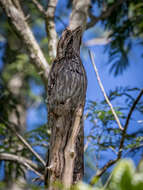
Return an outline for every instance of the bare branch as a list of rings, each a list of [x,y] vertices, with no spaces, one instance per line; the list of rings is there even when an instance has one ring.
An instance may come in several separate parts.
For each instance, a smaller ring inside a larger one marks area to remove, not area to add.
[[[11,123],[10,123],[6,121],[1,118],[0,117],[0,121],[2,121],[6,126],[8,128],[13,132],[14,132],[14,133],[19,139],[30,151],[44,166],[46,165],[45,161],[38,155],[27,141],[16,131],[15,126],[16,128],[15,124]],[[13,127],[9,126],[12,125],[13,125]]]
[[[127,128],[132,114],[136,106],[140,99],[143,94],[143,90],[142,88],[139,94],[133,104],[128,114],[124,128],[124,130]]]
[[[94,38],[85,42],[84,45],[86,46],[90,46],[101,45],[105,45],[111,42],[111,39],[107,37],[102,37],[100,38]]]
[[[83,26],[83,29],[85,29],[87,20],[89,6],[90,4],[90,0],[86,0],[82,1],[73,0],[73,4],[71,5],[73,5],[72,12],[70,18],[70,22],[69,26],[72,30],[79,26]]]
[[[36,0],[31,0],[36,7],[39,11],[40,13],[46,17],[47,16],[46,12],[41,4]]]
[[[74,160],[75,162],[76,153],[75,149],[76,141],[80,128],[80,123],[83,111],[83,106],[81,106],[76,112],[75,119],[74,123],[72,127],[72,132],[65,149],[65,169],[63,173],[63,183],[67,188],[71,186],[73,178]]]
[[[37,164],[34,163],[30,160],[24,157],[15,155],[8,153],[0,153],[0,160],[11,161],[17,162],[18,163],[24,166],[28,169],[33,171],[34,172],[39,176],[42,176],[42,174],[38,172],[38,168],[39,169]]]
[[[36,0],[31,0],[36,7],[42,15],[43,16],[46,18],[47,16],[47,12],[40,3]],[[63,21],[59,16],[54,15],[55,18],[61,22],[64,26],[65,28],[66,26],[66,25]]]
[[[139,149],[143,147],[143,144],[141,144],[139,145],[134,147],[128,150],[124,155],[124,157],[125,157],[131,152],[134,150]]]
[[[57,34],[56,32],[54,19],[55,17],[55,11],[57,3],[57,0],[49,0],[48,2],[48,6],[47,10],[44,10],[43,6],[36,0],[32,0],[33,4],[35,4],[36,7],[43,16],[44,16],[46,25],[46,30],[48,38],[48,51],[51,61],[53,61],[56,55],[57,43]]]
[[[94,179],[102,176],[103,174],[107,169],[118,161],[118,159],[114,159],[116,160],[111,160],[106,164],[102,167],[104,168],[102,168],[98,171],[97,172],[97,173],[92,179],[90,183],[92,185],[93,185]]]
[[[124,124],[124,128],[122,132],[122,137],[120,143],[118,156],[120,159],[122,152],[123,148],[126,135],[126,133],[130,119],[133,112],[136,106],[140,99],[143,94],[143,89],[142,89],[134,102],[128,114],[125,125]]]
[[[30,58],[32,62],[38,70],[43,72],[43,75],[42,75],[46,80],[47,78],[50,67],[47,62],[38,44],[35,39],[33,34],[26,21],[26,19],[22,10],[20,6],[20,4],[17,5],[19,6],[15,6],[15,4],[10,0],[0,0],[0,4],[3,8],[12,25],[21,38],[26,48]],[[17,3],[18,3],[20,2],[18,0]]]
[[[116,116],[116,112],[115,112],[113,107],[107,96],[102,83],[100,79],[100,77],[98,73],[98,71],[96,67],[94,59],[93,54],[90,50],[89,52],[91,59],[91,61],[93,65],[97,78],[99,85],[104,96],[106,101],[108,104],[112,112],[116,122],[117,122],[118,125],[121,130],[123,130],[123,128],[117,115]]]
[[[88,29],[94,26],[97,22],[101,20],[105,20],[107,18],[111,15],[113,11],[115,11],[118,7],[119,6],[124,2],[127,0],[119,0],[117,1],[105,11],[105,10],[102,12],[101,12],[100,16],[97,17],[93,15],[89,12],[89,15],[91,20],[87,25],[86,29]]]
[[[57,3],[57,0],[49,0],[48,3],[48,7],[46,13],[46,30],[48,38],[48,49],[49,55],[52,61],[56,56],[57,42],[57,34],[56,32],[54,19],[55,15],[55,11]]]

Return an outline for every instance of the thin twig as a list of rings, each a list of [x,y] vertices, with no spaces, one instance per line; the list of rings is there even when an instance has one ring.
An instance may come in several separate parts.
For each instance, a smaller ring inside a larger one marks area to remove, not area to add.
[[[55,18],[55,12],[57,4],[57,0],[49,0],[48,2],[48,6],[46,12],[46,17],[45,21],[46,25],[46,29],[48,40],[48,50],[51,61],[55,59],[56,55],[57,40],[58,38],[57,34],[54,20]]]
[[[132,151],[143,147],[143,144],[141,144],[139,145],[134,147],[127,151],[124,155],[125,158],[127,155],[128,154]]]
[[[48,13],[48,11],[44,9],[42,5],[36,0],[31,0],[36,7],[42,15],[43,16],[46,18],[47,17],[48,17],[47,11]],[[59,16],[55,15],[55,19],[59,20],[63,25],[65,28],[66,26],[66,24],[64,22]],[[48,7],[49,7],[49,6],[48,5]]]
[[[30,170],[34,172],[36,174],[41,178],[43,176],[40,172],[39,174],[39,171],[37,171],[29,165],[27,163],[23,164]]]
[[[143,94],[143,90],[142,88],[139,94],[133,104],[128,114],[126,122],[124,128],[124,130],[127,128],[132,114],[136,106],[140,99]]]
[[[91,58],[91,61],[93,65],[97,78],[99,85],[104,96],[106,101],[108,104],[112,112],[116,122],[117,122],[118,125],[121,130],[123,130],[123,128],[117,115],[116,116],[116,112],[115,112],[113,107],[107,96],[102,83],[100,79],[100,77],[98,73],[98,71],[95,64],[93,53],[90,51],[89,50],[89,54]]]
[[[6,126],[8,128],[13,132],[14,132],[14,133],[20,140],[30,151],[32,154],[33,152],[33,154],[45,167],[46,164],[44,160],[42,159],[38,153],[36,153],[29,143],[16,131],[15,126],[16,128],[15,124],[11,123],[8,122],[1,118],[0,117],[0,121],[2,121]],[[13,127],[9,126],[12,125],[13,125]]]
[[[122,152],[125,139],[126,133],[129,123],[131,116],[136,106],[140,99],[143,94],[143,89],[142,89],[134,102],[129,112],[125,123],[124,128],[122,132],[122,137],[120,143],[118,157],[121,157]]]
[[[41,4],[36,0],[31,0],[36,7],[39,11],[40,13],[46,17],[47,16],[46,12]]]
[[[108,186],[113,175],[113,172],[111,172],[107,180],[106,181],[106,182],[103,187],[103,190],[107,189]]]
[[[94,178],[95,179],[102,176],[103,174],[107,169],[118,161],[118,159],[114,159],[116,160],[111,160],[106,164],[98,171],[97,172],[97,173],[92,179],[90,183],[92,185],[94,185],[94,180],[95,182]]]

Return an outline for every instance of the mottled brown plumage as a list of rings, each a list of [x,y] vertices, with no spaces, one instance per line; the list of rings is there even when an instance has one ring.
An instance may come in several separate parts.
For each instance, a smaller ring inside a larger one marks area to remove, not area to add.
[[[62,175],[64,166],[64,154],[63,154],[66,144],[71,133],[72,127],[74,120],[75,112],[76,108],[80,105],[84,105],[85,100],[87,83],[86,74],[80,58],[80,48],[82,31],[80,26],[74,30],[66,29],[63,32],[58,44],[57,51],[57,55],[55,60],[52,66],[48,79],[48,88],[47,86],[48,94],[48,122],[52,132],[52,136],[50,142],[50,155],[48,165],[55,165],[53,166],[49,181],[53,181],[57,179],[62,179]],[[75,165],[73,180],[74,181],[81,179],[83,171],[83,126],[82,126],[80,130],[76,144],[76,148],[77,154],[76,158]]]
[[[56,110],[53,112],[56,112],[59,107],[65,104],[68,104],[66,108],[70,110],[73,109],[85,98],[86,86],[86,76],[84,68],[81,62],[80,55],[81,30],[81,28],[79,27],[73,31],[71,31],[68,29],[64,30],[64,31],[60,40],[59,41],[57,51],[57,56],[52,66],[51,71],[49,75],[48,82],[48,103],[49,109],[51,112],[50,108]]]

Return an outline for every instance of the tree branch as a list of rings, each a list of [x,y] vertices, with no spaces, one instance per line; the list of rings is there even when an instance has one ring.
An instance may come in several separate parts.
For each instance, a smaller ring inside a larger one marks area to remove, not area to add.
[[[123,128],[117,115],[116,114],[116,113],[112,105],[107,96],[102,83],[100,79],[100,77],[98,73],[98,71],[96,67],[94,59],[93,54],[90,50],[89,52],[89,56],[90,54],[91,61],[93,65],[96,75],[99,85],[104,96],[106,101],[110,108],[112,112],[116,122],[117,122],[118,125],[121,130],[123,130]]]
[[[46,18],[47,16],[47,12],[40,3],[36,0],[31,0],[36,7],[42,15],[42,16]],[[65,28],[66,26],[66,25],[63,21],[59,16],[54,15],[55,19],[59,20],[64,26]]]
[[[32,0],[33,3],[42,15],[44,16],[46,25],[46,30],[48,38],[48,51],[51,61],[51,63],[54,59],[56,55],[57,43],[57,34],[56,32],[54,19],[55,17],[55,11],[57,3],[57,0],[49,0],[48,2],[48,6],[47,10],[44,10],[43,6],[36,0]]]
[[[57,0],[49,0],[48,3],[48,7],[46,13],[46,30],[48,38],[48,49],[49,55],[52,61],[53,61],[56,56],[57,42],[57,34],[56,32],[54,19],[55,15],[55,11],[57,3]]]
[[[16,131],[15,126],[16,128],[15,124],[11,123],[10,123],[6,121],[1,118],[0,117],[0,121],[4,123],[6,127],[10,129],[18,138],[30,151],[44,166],[46,165],[45,161],[38,155],[27,141]],[[13,127],[9,126],[12,125],[13,125]]]
[[[26,158],[21,156],[17,156],[9,153],[0,153],[0,160],[11,161],[17,162],[18,163],[24,166],[28,169],[32,171],[37,174],[37,175],[41,177],[42,175],[43,174],[39,173],[38,169],[39,169],[37,164],[34,163],[30,160]]]
[[[48,75],[50,67],[47,62],[38,44],[35,39],[33,34],[26,21],[26,19],[19,3],[19,1],[16,1],[18,5],[17,6],[10,0],[0,0],[0,4],[3,8],[12,25],[18,34],[21,38],[27,50],[27,51],[32,63],[34,64],[37,69],[43,72],[43,76],[46,80]]]
[[[101,12],[100,16],[97,17],[93,15],[89,12],[89,15],[91,20],[87,25],[86,29],[88,29],[94,26],[97,22],[101,20],[105,20],[107,18],[111,15],[113,11],[116,11],[114,10],[124,2],[127,0],[117,0],[119,1],[115,1],[115,3],[111,6],[105,11],[105,10],[102,12]]]
[[[41,4],[36,0],[31,0],[36,7],[42,15],[46,17],[47,16],[46,12]]]
[[[139,145],[134,147],[127,151],[123,157],[125,157],[131,152],[134,150],[139,149],[143,147],[143,144],[141,144]]]
[[[72,8],[72,12],[70,16],[70,21],[69,26],[71,30],[72,28],[72,30],[79,26],[83,26],[83,29],[85,29],[87,21],[88,11],[90,3],[90,0],[79,1],[77,0],[73,0]]]
[[[76,140],[80,130],[80,122],[82,117],[83,111],[83,104],[76,112],[75,116],[75,120],[72,127],[72,132],[67,144],[64,152],[65,154],[65,168],[63,174],[63,183],[67,189],[68,188],[71,186],[73,178],[74,162],[75,162],[76,152],[75,150]]]
[[[143,89],[142,89],[134,102],[129,112],[125,123],[124,128],[122,132],[122,137],[120,143],[118,156],[120,159],[121,156],[124,144],[126,133],[130,119],[133,112],[136,106],[140,99],[143,94]]]
[[[106,164],[98,171],[97,172],[97,173],[92,179],[90,183],[91,185],[95,185],[94,184],[95,179],[102,176],[107,169],[118,161],[118,159],[114,159],[116,160],[111,160]]]

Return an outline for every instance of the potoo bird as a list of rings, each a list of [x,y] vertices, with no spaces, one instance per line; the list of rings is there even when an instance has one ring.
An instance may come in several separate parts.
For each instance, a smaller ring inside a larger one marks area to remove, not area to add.
[[[85,70],[80,58],[80,47],[81,43],[82,31],[81,27],[77,27],[74,31],[67,28],[63,31],[61,38],[58,43],[57,50],[57,55],[54,61],[48,77],[47,97],[48,107],[48,125],[51,129],[51,134],[49,155],[48,166],[48,180],[53,182],[58,179],[61,180],[64,169],[64,151],[69,138],[71,134],[73,123],[75,119],[75,111],[78,106],[82,105],[84,106],[85,99],[86,95],[87,81]],[[77,180],[81,180],[83,173],[83,145],[84,147],[83,140],[83,131],[82,120],[80,124],[80,129],[76,143],[76,154],[74,170],[73,179],[73,184]]]

